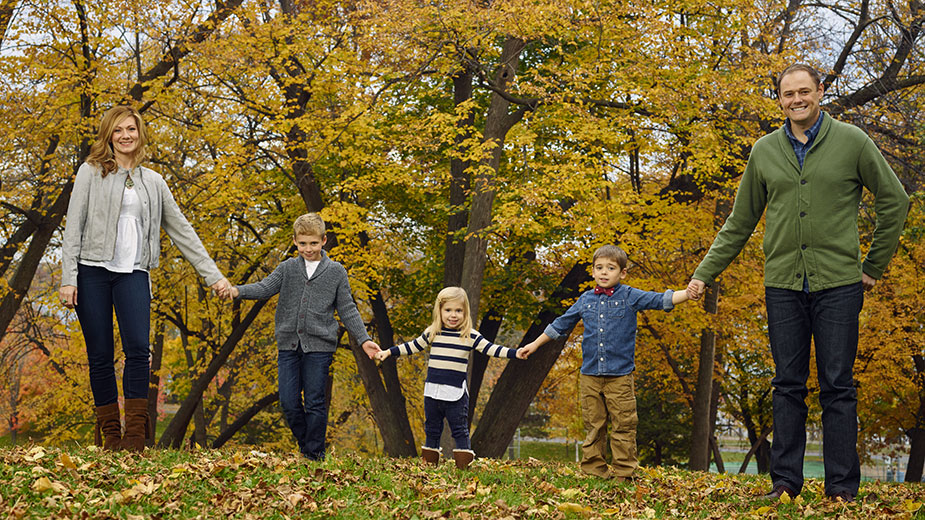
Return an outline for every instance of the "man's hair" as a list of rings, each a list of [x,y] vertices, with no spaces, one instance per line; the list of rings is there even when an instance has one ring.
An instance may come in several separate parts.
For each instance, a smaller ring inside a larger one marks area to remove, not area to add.
[[[593,255],[592,264],[596,262],[600,258],[612,260],[616,262],[620,266],[621,270],[626,269],[628,262],[627,254],[619,247],[615,245],[605,245],[598,248]]]
[[[780,93],[780,86],[783,79],[786,75],[796,72],[802,71],[808,73],[811,78],[817,87],[822,83],[822,75],[814,68],[807,64],[801,63],[797,63],[789,66],[782,71],[781,71],[776,80],[776,91],[779,97]]]
[[[317,212],[300,215],[295,221],[293,227],[295,236],[302,235],[309,235],[321,237],[325,237],[325,223]]]

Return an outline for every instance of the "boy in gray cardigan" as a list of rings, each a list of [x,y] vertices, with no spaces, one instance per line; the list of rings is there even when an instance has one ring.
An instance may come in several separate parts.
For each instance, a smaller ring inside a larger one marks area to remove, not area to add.
[[[287,421],[303,455],[314,460],[324,459],[327,416],[326,384],[330,366],[337,346],[339,326],[334,316],[335,309],[345,327],[371,359],[381,348],[370,339],[353,299],[346,270],[341,264],[330,259],[322,248],[326,242],[325,225],[318,213],[299,216],[294,224],[294,239],[299,255],[281,262],[271,274],[259,282],[232,287],[221,295],[225,298],[266,300],[279,293],[275,319],[275,335],[278,347],[279,402]]]

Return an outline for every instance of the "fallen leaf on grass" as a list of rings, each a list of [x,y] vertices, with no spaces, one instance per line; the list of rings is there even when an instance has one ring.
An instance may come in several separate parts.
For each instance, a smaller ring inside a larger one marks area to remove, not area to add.
[[[46,477],[40,477],[33,483],[32,488],[35,492],[43,493],[50,492],[54,494],[62,494],[67,493],[67,487],[63,484],[56,481],[52,481]]]
[[[557,505],[556,509],[562,512],[578,513],[579,514],[588,515],[593,511],[589,508],[576,503],[564,502]]]
[[[30,462],[34,462],[39,460],[46,455],[44,448],[37,446],[29,450],[26,456],[24,456],[24,460]]]
[[[61,453],[59,460],[62,466],[63,466],[67,469],[71,470],[75,470],[77,469],[76,465],[71,458],[67,453]]]
[[[587,495],[581,489],[571,488],[569,489],[563,490],[559,493],[564,499],[569,500],[574,500]]]
[[[909,512],[913,512],[918,511],[922,507],[923,503],[921,502],[917,502],[910,500],[906,500],[904,503],[904,509]]]

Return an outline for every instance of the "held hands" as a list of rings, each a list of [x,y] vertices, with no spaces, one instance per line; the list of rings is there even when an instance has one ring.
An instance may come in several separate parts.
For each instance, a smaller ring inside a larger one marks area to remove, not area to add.
[[[699,300],[704,294],[706,285],[703,281],[695,279],[691,279],[686,291],[689,299],[694,300]]]
[[[388,358],[391,354],[390,350],[380,350],[374,354],[374,356],[375,360],[379,361],[383,361]]]
[[[371,360],[375,357],[378,359],[378,355],[382,353],[382,351],[378,344],[370,340],[367,340],[360,346]]]
[[[228,279],[223,277],[223,278],[211,285],[210,287],[217,296],[226,300],[229,290],[233,288],[232,284],[230,283]]]
[[[239,294],[239,290],[226,279],[228,278],[223,278],[211,286],[211,288],[218,297],[222,299],[229,300],[236,298]]]
[[[538,346],[535,341],[534,341],[516,350],[516,356],[518,359],[525,360],[534,352],[537,350]]]

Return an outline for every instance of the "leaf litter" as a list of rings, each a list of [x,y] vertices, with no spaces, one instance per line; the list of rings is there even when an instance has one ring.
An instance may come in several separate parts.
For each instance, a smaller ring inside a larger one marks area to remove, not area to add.
[[[337,452],[322,462],[310,462],[293,454],[268,453],[256,450],[148,450],[144,454],[110,453],[95,449],[29,446],[0,448],[0,518],[243,518],[323,518],[474,519],[724,518],[863,518],[925,519],[925,489],[919,484],[863,482],[858,501],[849,504],[825,498],[822,481],[809,480],[799,498],[772,502],[755,499],[769,486],[766,477],[693,473],[672,467],[641,468],[635,481],[622,483],[582,475],[573,465],[528,459],[523,461],[477,459],[470,471],[458,471],[450,461],[433,468],[413,459],[365,457]]]

